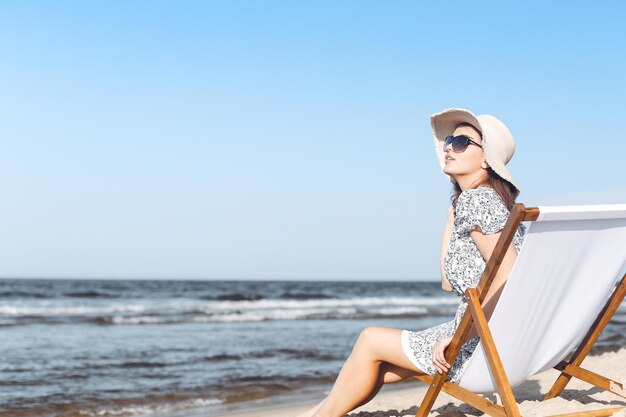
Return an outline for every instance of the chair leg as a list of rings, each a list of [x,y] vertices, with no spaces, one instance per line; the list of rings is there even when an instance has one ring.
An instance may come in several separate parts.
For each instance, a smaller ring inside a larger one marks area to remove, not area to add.
[[[517,403],[505,372],[494,341],[475,289],[471,288],[466,291],[468,302],[468,308],[471,312],[483,347],[485,351],[490,369],[496,381],[496,385],[506,412],[507,417],[521,417]]]
[[[558,377],[544,398],[544,401],[554,398],[560,395],[567,385],[571,379],[571,376],[562,372]]]
[[[555,368],[569,375],[602,389],[613,393],[626,399],[626,381],[619,382],[605,377],[601,375],[578,366],[570,364],[564,361],[555,366]]]
[[[450,395],[479,410],[488,415],[496,417],[507,417],[506,413],[503,407],[490,401],[483,397],[453,383],[449,382],[445,382],[441,390]],[[428,375],[419,375],[414,377],[428,384],[432,383],[435,377]]]
[[[445,380],[447,376],[447,372],[443,374],[437,374],[436,376],[428,378],[429,382],[429,387],[426,394],[421,403],[416,414],[416,417],[427,417],[431,410],[433,406],[435,401],[443,387]],[[425,382],[428,380],[419,378]]]

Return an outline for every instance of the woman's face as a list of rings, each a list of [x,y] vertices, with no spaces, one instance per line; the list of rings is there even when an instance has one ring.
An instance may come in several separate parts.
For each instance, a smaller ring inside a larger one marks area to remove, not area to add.
[[[482,148],[470,143],[464,152],[456,153],[452,150],[452,145],[448,145],[444,154],[444,165],[443,172],[451,176],[457,183],[470,184],[481,177],[488,165],[484,160],[484,153]],[[459,126],[453,131],[453,136],[463,135],[467,135],[474,141],[482,145],[482,140],[479,133],[475,128],[468,126]]]

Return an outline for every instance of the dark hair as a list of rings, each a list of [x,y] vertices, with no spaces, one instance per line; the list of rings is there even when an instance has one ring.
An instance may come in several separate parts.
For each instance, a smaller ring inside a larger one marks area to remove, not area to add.
[[[520,191],[508,181],[499,176],[490,166],[486,170],[487,174],[469,188],[475,188],[484,184],[493,188],[500,197],[509,211],[511,210]],[[462,191],[460,187],[456,181],[454,181],[451,199],[453,207],[456,211],[456,202]],[[467,122],[462,122],[456,125],[455,129],[462,126],[468,126],[474,128],[480,135],[482,140],[482,134],[479,129]]]

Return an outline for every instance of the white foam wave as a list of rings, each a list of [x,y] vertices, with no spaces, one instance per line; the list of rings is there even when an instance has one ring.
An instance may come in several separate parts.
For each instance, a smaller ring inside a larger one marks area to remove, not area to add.
[[[98,305],[70,304],[71,305],[64,304],[58,305],[47,302],[39,303],[8,305],[0,305],[0,314],[13,316],[28,315],[55,315],[59,316],[76,315],[103,315],[121,313],[140,313],[153,312],[182,311],[197,308],[197,302],[193,301],[185,302],[185,300],[173,300],[162,302],[138,302],[127,304],[104,304]]]
[[[7,320],[23,317],[27,318],[27,322],[37,321],[39,316],[49,319],[75,320],[96,319],[98,323],[107,323],[115,325],[153,325],[187,323],[228,323],[296,320],[355,319],[374,317],[419,315],[426,314],[433,308],[450,308],[459,301],[452,297],[354,297],[345,299],[277,300],[220,301],[185,299],[154,300],[132,299],[122,303],[105,300],[94,303],[74,302],[68,305],[65,299],[62,304],[46,301],[19,302],[12,305],[0,305],[0,320]]]
[[[329,309],[318,308],[314,309],[281,309],[254,311],[228,313],[212,315],[203,315],[170,317],[138,316],[127,317],[123,316],[116,316],[111,318],[112,324],[168,324],[186,322],[204,323],[253,322],[275,320],[297,320],[307,319],[352,318],[362,316],[385,316],[419,314],[425,314],[429,311],[425,307],[413,306],[400,306],[398,307],[388,307],[369,309],[359,309],[352,307]]]
[[[98,314],[107,314],[127,312],[141,312],[146,311],[146,306],[132,305],[108,306],[102,307],[80,306],[4,306],[0,306],[0,314],[13,315],[13,316],[22,315],[75,315]]]
[[[169,413],[185,409],[203,407],[223,403],[224,401],[220,399],[208,399],[199,398],[195,399],[187,400],[169,404],[142,405],[132,406],[127,406],[112,408],[107,408],[93,411],[89,410],[81,410],[78,414],[85,416],[93,417],[100,416],[104,417],[113,416],[124,416],[145,415]]]
[[[324,309],[304,310],[276,310],[252,312],[224,314],[201,318],[209,322],[249,322],[271,320],[289,320],[306,319],[325,318],[323,319],[334,318],[338,319],[345,318],[352,318],[362,316],[386,316],[416,314],[425,314],[429,311],[422,307],[414,307],[407,306],[403,307],[399,307],[359,310],[355,308],[343,308],[328,310]]]
[[[450,297],[360,297],[356,298],[343,299],[301,300],[274,300],[268,299],[240,301],[225,301],[219,302],[211,306],[212,309],[220,309],[224,310],[237,309],[259,309],[282,308],[301,308],[328,307],[351,306],[402,305],[418,305],[422,306],[445,305],[454,305],[458,304],[458,299]]]
[[[371,311],[381,315],[391,315],[414,314],[424,314],[428,312],[426,308],[415,306],[408,306],[404,307],[395,307],[375,309],[371,310]]]
[[[63,304],[59,305],[44,303],[38,303],[6,305],[0,305],[0,314],[8,316],[85,316],[94,315],[107,316],[119,314],[139,314],[143,315],[158,314],[202,314],[211,316],[235,312],[243,316],[245,311],[251,311],[253,315],[260,311],[269,319],[279,319],[285,315],[293,317],[299,317],[303,314],[313,314],[319,312],[327,312],[331,310],[341,314],[345,311],[352,313],[351,309],[379,307],[387,308],[398,307],[411,308],[454,305],[458,303],[457,299],[449,297],[359,297],[360,298],[312,300],[271,300],[225,301],[217,302],[213,301],[179,300],[148,302],[133,302],[125,304],[106,304],[95,305],[75,304],[71,305]]]

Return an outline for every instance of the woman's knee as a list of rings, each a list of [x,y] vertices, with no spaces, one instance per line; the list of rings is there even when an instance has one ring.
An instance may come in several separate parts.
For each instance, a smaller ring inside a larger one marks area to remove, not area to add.
[[[391,363],[397,365],[405,365],[407,362],[403,359],[407,359],[401,347],[401,329],[376,326],[369,326],[362,329],[354,349],[373,357],[375,359]]]
[[[358,341],[362,341],[360,342],[366,341],[370,339],[375,335],[377,327],[373,326],[368,326],[364,328],[363,328],[360,333],[358,339]]]
[[[372,346],[376,339],[380,337],[381,334],[380,327],[374,326],[366,326],[360,333],[354,348],[358,347],[361,349],[366,349]]]

